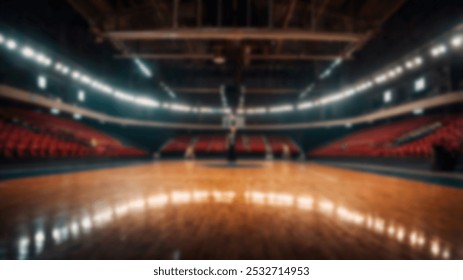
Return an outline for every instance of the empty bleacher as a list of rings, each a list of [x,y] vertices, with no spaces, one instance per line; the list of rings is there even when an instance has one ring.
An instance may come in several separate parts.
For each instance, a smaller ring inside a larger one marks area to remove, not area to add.
[[[194,149],[195,154],[222,154],[226,152],[226,149],[227,145],[225,135],[200,135],[197,139]]]
[[[14,159],[15,158],[56,158],[79,157],[116,157],[139,156],[146,155],[146,152],[135,148],[125,146],[115,139],[105,134],[78,122],[28,110],[21,109],[1,108],[0,113],[0,158]]]
[[[268,136],[267,138],[271,146],[272,151],[273,155],[280,156],[284,154],[286,148],[289,153],[292,156],[299,154],[299,149],[289,137],[285,136]]]
[[[193,139],[193,137],[188,135],[177,135],[176,137],[168,141],[161,150],[163,152],[161,153],[170,154],[181,154],[183,155],[188,147],[190,146]]]
[[[248,141],[248,148],[249,146],[248,153],[251,154],[265,154],[266,150],[266,148],[264,140],[263,135],[250,135],[247,137]]]
[[[348,136],[310,152],[308,156],[315,157],[428,157],[432,156],[433,146],[437,144],[443,145],[448,149],[457,152],[461,152],[461,145],[463,137],[463,116],[453,116],[449,117],[437,116],[432,117],[420,117],[378,126],[348,135]],[[403,141],[408,137],[410,141]]]
[[[227,152],[227,139],[226,134],[213,134],[211,135],[201,135],[191,136],[179,135],[172,139],[168,140],[166,144],[161,149],[161,154],[166,156],[173,155],[184,155],[188,147],[192,146],[196,156],[223,155]],[[274,156],[279,157],[283,156],[283,152],[286,148],[291,156],[295,156],[300,153],[299,149],[295,143],[288,137],[284,136],[248,135],[244,134],[239,134],[236,139],[235,146],[237,154],[247,156],[257,156],[262,157],[266,155],[267,151],[267,143]]]

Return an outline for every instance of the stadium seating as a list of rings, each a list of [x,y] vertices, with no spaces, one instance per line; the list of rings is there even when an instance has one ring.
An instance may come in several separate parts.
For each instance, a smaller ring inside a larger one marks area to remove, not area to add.
[[[429,157],[432,155],[433,145],[440,144],[446,146],[448,149],[457,152],[461,152],[461,144],[463,140],[463,116],[452,116],[448,117],[438,116],[432,117],[421,117],[379,126],[354,133],[309,153],[308,155],[314,157]],[[399,143],[396,139],[404,139],[403,135],[408,135],[414,131],[420,131],[425,126],[434,128],[430,133],[423,135],[408,142],[403,142]]]
[[[264,137],[261,135],[250,135],[246,138],[248,138],[248,141],[249,153],[254,154],[265,154],[266,150],[265,142],[264,141]]]
[[[198,136],[197,141],[194,147],[194,150],[195,154],[216,154],[225,153],[226,151],[226,140],[225,135],[202,135]]]
[[[225,134],[217,134],[213,135],[182,136],[178,136],[168,141],[161,149],[162,155],[185,154],[186,149],[190,146],[194,147],[194,151],[196,155],[214,155],[227,153],[227,139]],[[239,134],[236,139],[235,148],[238,154],[243,155],[255,155],[264,156],[267,152],[266,140],[269,143],[271,152],[277,156],[281,156],[285,146],[288,148],[291,155],[296,155],[300,153],[299,149],[289,137],[279,136],[251,135],[247,135]]]
[[[191,136],[187,135],[178,135],[173,139],[167,142],[167,143],[161,150],[162,153],[170,154],[171,153],[175,154],[178,153],[184,154],[186,149],[190,146],[191,143],[193,138]]]
[[[83,157],[112,157],[141,156],[146,155],[146,152],[133,148],[124,146],[115,139],[107,135],[78,122],[36,112],[21,109],[1,108],[0,119],[0,158],[34,158],[38,157],[42,158]]]
[[[272,151],[274,155],[280,156],[283,155],[285,148],[289,151],[290,155],[296,155],[299,153],[299,149],[289,137],[285,136],[268,136],[267,138],[271,146]]]

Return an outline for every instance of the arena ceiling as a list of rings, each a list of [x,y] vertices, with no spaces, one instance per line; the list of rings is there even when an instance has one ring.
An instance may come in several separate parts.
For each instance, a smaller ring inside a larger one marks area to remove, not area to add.
[[[118,52],[114,59],[126,60],[141,59],[148,64],[156,63],[160,80],[166,84],[181,98],[194,102],[199,99],[207,103],[220,103],[219,90],[221,85],[237,85],[246,87],[246,102],[254,104],[273,102],[296,98],[309,84],[317,81],[324,70],[337,60],[349,60],[374,36],[380,31],[383,24],[402,7],[406,0],[383,1],[379,0],[313,0],[309,1],[293,0],[155,0],[125,1],[121,0],[68,0],[69,4],[87,21],[96,40],[101,42],[108,41]]]
[[[166,84],[176,95],[176,102],[209,106],[221,106],[220,89],[222,85],[245,86],[247,106],[271,105],[297,101],[310,85],[315,87],[303,98],[313,98],[319,95],[329,94],[331,90],[389,62],[397,56],[406,52],[449,29],[463,15],[461,1],[453,0],[225,0],[52,0],[45,1],[5,0],[0,2],[0,22],[17,31],[47,45],[55,51],[68,57],[97,73],[101,73],[111,82],[134,89],[145,91],[151,90],[156,99],[167,100],[171,98],[161,85]],[[142,77],[134,62],[137,57],[153,71],[153,77],[149,79]],[[319,78],[338,61],[343,63],[331,73],[328,79]]]

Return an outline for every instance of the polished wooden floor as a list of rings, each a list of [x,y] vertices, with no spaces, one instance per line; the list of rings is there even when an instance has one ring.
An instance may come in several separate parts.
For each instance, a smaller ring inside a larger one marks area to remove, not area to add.
[[[0,182],[0,258],[16,259],[463,259],[463,189],[445,187],[401,179],[335,168],[311,163],[248,161],[235,168],[225,168],[224,162],[206,161],[172,161],[116,168],[10,180]]]

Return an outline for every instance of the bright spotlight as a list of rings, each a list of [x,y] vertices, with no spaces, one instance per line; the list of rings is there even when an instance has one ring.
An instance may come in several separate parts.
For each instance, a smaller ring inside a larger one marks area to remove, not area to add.
[[[39,76],[37,82],[38,80],[38,87],[42,89],[46,89],[47,85],[47,81],[46,77],[42,76]]]
[[[185,112],[189,112],[191,111],[191,107],[187,105],[179,104],[171,104],[170,109],[174,111]]]
[[[384,103],[388,103],[391,102],[392,98],[392,91],[390,90],[386,90],[388,91],[384,92],[383,99]]]
[[[61,63],[57,62],[55,65],[55,70],[60,71],[62,70],[63,66]]]
[[[72,78],[75,79],[81,78],[79,77],[81,76],[80,72],[76,71],[75,70],[72,74]]]
[[[295,108],[291,105],[287,104],[288,105],[282,105],[278,106],[270,107],[268,111],[270,112],[268,113],[279,113],[293,111],[294,109]]]
[[[451,45],[454,47],[460,47],[462,45],[463,41],[463,37],[461,36],[457,36],[453,37],[451,41]]]
[[[80,102],[84,102],[85,100],[85,92],[82,90],[81,89],[78,93],[78,99]]]
[[[424,77],[420,77],[422,78],[417,79],[414,84],[415,93],[416,92],[418,92],[423,91],[426,87],[426,79]]]
[[[447,51],[447,47],[445,45],[441,44],[442,45],[435,46],[435,47],[431,49],[431,54],[433,57],[437,57],[442,55],[446,53]]]
[[[17,45],[17,43],[13,40],[8,40],[6,43],[6,47],[11,50],[12,50],[16,49]]]
[[[299,103],[297,107],[298,110],[302,110],[312,108],[314,106],[313,102],[309,101],[307,102]]]
[[[422,58],[418,56],[419,57],[415,57],[414,59],[414,62],[416,66],[422,65],[423,61],[423,60]]]
[[[63,74],[67,75],[70,71],[69,67],[63,66],[62,70],[61,70]]]
[[[200,113],[213,113],[214,111],[212,108],[208,107],[200,107],[199,110]]]
[[[28,58],[33,57],[35,53],[33,49],[29,47],[24,47],[21,52],[24,57]]]
[[[141,60],[137,58],[137,59],[134,60],[136,64],[140,70],[146,77],[151,78],[152,76],[152,74],[150,70]]]
[[[118,91],[115,92],[115,97],[122,100],[129,101],[135,101],[135,97],[132,95],[124,92]]]
[[[137,97],[134,102],[140,105],[150,107],[159,107],[159,102],[155,100],[145,97]]]

